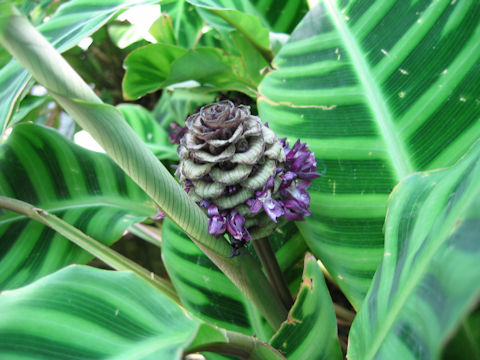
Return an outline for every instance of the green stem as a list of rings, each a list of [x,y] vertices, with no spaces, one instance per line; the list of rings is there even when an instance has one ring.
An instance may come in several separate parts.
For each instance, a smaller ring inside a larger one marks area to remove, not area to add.
[[[120,254],[114,250],[104,245],[58,217],[32,205],[16,199],[0,196],[0,207],[9,210],[22,214],[51,228],[91,254],[101,260],[114,269],[122,271],[127,270],[131,271],[174,300],[176,303],[181,304],[177,294],[171,283],[163,279]]]
[[[91,89],[43,36],[22,16],[13,14],[9,17],[3,32],[0,36],[0,43],[12,54],[76,121],[84,129],[103,147],[108,155],[145,191],[171,220],[182,228],[185,232],[255,305],[276,331],[286,317],[288,312],[281,302],[272,295],[274,292],[259,266],[248,256],[241,256],[230,260],[230,247],[228,243],[209,234],[207,217],[171,176],[169,172],[124,120],[119,112],[111,106],[104,105]]]
[[[268,238],[261,238],[253,241],[254,248],[266,272],[272,286],[275,291],[277,296],[282,302],[287,309],[290,309],[293,304],[293,299],[274,253],[269,241]]]
[[[269,345],[260,341],[255,337],[249,336],[234,332],[229,331],[225,331],[226,342],[215,342],[203,344],[188,349],[187,353],[205,352],[210,352],[233,356],[240,359],[251,360],[257,360],[272,359],[274,355],[276,360],[285,360],[287,359],[275,349]]]

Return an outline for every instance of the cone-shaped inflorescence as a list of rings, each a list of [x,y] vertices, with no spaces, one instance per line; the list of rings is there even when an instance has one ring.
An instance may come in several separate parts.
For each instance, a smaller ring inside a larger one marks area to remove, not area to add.
[[[250,240],[268,236],[278,224],[278,220],[283,216],[288,220],[304,220],[304,216],[310,215],[309,206],[310,198],[306,190],[313,179],[319,176],[314,155],[307,146],[299,141],[290,149],[285,139],[279,140],[272,130],[262,123],[259,117],[251,115],[249,107],[241,105],[235,107],[231,101],[223,101],[202,107],[199,112],[188,117],[185,122],[185,128],[181,128],[178,124],[172,124],[175,131],[171,136],[171,141],[179,144],[178,151],[180,162],[176,171],[177,177],[184,183],[186,191],[199,205],[205,207],[209,220],[209,232],[218,237],[228,232],[232,248],[232,255],[237,255],[241,247]]]

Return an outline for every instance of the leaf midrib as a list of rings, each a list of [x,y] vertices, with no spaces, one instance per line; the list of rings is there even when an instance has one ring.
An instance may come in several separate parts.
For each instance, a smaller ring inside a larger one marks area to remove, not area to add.
[[[417,266],[417,272],[413,272],[412,276],[405,286],[399,297],[392,304],[381,329],[381,333],[376,337],[372,345],[369,349],[367,359],[374,359],[389,333],[399,314],[404,307],[413,291],[417,289],[418,285],[427,273],[432,260],[438,253],[446,242],[452,235],[457,227],[456,223],[459,216],[452,216],[449,221],[444,222],[441,230],[437,230],[437,233],[442,234],[442,238],[437,242],[436,246],[431,246],[431,249],[424,255],[422,263]],[[472,207],[478,196],[480,196],[480,189],[479,187],[473,196],[463,196],[463,201],[458,201],[458,207],[454,214],[465,214],[470,207]],[[461,168],[457,170],[462,171]]]
[[[391,164],[398,181],[414,171],[407,152],[404,145],[396,134],[397,132],[395,128],[392,115],[388,108],[383,95],[378,85],[373,81],[374,77],[372,72],[359,45],[345,22],[345,18],[338,10],[333,0],[324,0],[325,6],[339,34],[352,61],[353,66],[357,73],[360,84],[365,90],[368,103],[373,114],[373,119],[376,123],[384,140],[387,150],[391,158]]]

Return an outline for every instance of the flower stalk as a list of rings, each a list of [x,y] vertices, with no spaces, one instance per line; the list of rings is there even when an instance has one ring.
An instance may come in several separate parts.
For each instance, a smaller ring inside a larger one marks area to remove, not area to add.
[[[287,309],[290,309],[293,304],[293,299],[287,284],[274,253],[268,238],[262,238],[254,241],[253,244],[256,252],[260,260],[269,280],[277,295]]]

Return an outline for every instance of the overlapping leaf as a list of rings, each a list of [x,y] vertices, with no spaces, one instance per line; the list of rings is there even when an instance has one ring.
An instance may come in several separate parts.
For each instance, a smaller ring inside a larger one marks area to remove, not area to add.
[[[139,105],[127,104],[122,104],[116,107],[122,114],[126,121],[149,147],[156,156],[160,159],[178,159],[175,147],[170,143],[168,135],[165,130],[156,121],[152,114],[147,110]]]
[[[203,22],[201,18],[198,14],[194,6],[185,0],[177,0],[161,5],[162,12],[166,12],[171,18],[172,28],[174,36],[175,36],[176,44],[186,48],[190,48],[194,46],[201,34]]]
[[[197,108],[206,104],[213,102],[216,97],[212,94],[206,94],[187,89],[175,89],[173,92],[163,91],[160,99],[157,103],[153,111],[153,114],[155,118],[161,125],[164,129],[168,131],[170,122],[176,122],[183,126],[185,118],[190,114],[193,114]]]
[[[393,187],[405,176],[413,172],[452,165],[480,136],[478,99],[480,95],[480,46],[479,3],[468,1],[350,1],[341,9],[334,0],[326,0],[309,12],[273,62],[277,70],[267,75],[260,86],[259,114],[281,136],[286,136],[293,141],[298,137],[309,144],[319,160],[319,169],[326,176],[316,180],[311,188],[313,217],[299,226],[310,248],[321,259],[355,307],[360,306],[383,254],[383,226],[387,198]]]
[[[201,14],[205,17],[215,26],[220,29],[227,30],[235,29],[243,35],[267,60],[271,60],[272,54],[270,49],[268,29],[263,25],[259,18],[255,15],[243,12],[236,8],[241,7],[243,11],[242,3],[247,4],[247,7],[252,8],[248,1],[241,3],[237,2],[234,7],[230,1],[226,1],[225,4],[221,1],[213,0],[186,0],[196,6],[201,10],[205,10]]]
[[[152,3],[157,2],[153,0],[111,0],[107,3],[90,0],[74,0],[66,3],[59,7],[58,11],[52,16],[50,20],[42,24],[38,27],[39,31],[53,44],[58,51],[62,52],[67,50],[75,45],[80,41],[97,30],[115,14],[121,9],[137,5]],[[23,69],[16,60],[11,60],[7,65],[0,70],[0,127],[2,134],[5,129],[11,116],[16,103],[25,89],[31,77],[26,70]]]
[[[202,319],[221,327],[250,335],[256,334],[262,340],[267,340],[273,332],[258,312],[236,287],[180,229],[169,220],[165,220],[162,229],[162,255],[167,269],[173,283],[185,307]]]
[[[251,335],[255,334],[261,340],[268,340],[272,333],[271,329],[251,304],[238,290],[231,282],[198,248],[183,232],[170,221],[166,219],[162,228],[162,254],[168,271],[181,299],[186,307],[199,317],[218,326]],[[272,239],[274,248],[278,248],[276,253],[280,266],[287,276],[293,292],[297,290],[299,282],[296,264],[303,256],[305,249],[303,240],[293,224],[281,228],[281,232],[277,232]]]
[[[468,311],[480,298],[480,269],[478,262],[480,255],[480,244],[478,236],[480,232],[480,144],[478,141],[469,153],[454,166],[446,170],[424,172],[407,177],[396,187],[388,204],[388,213],[385,226],[385,250],[382,263],[374,278],[373,284],[362,307],[355,320],[350,334],[349,359],[389,359],[393,354],[400,359],[438,359],[442,345]]]
[[[155,213],[154,205],[143,192],[105,155],[83,149],[67,140],[53,130],[30,124],[16,125],[8,140],[0,146],[0,194],[28,202],[58,216],[91,236],[108,245],[117,240],[129,225]],[[0,289],[15,288],[31,282],[64,266],[74,263],[84,263],[91,259],[90,255],[42,224],[30,220],[24,216],[0,210]]]
[[[70,358],[83,359],[119,358],[130,359],[184,359],[184,354],[202,348],[209,348],[210,344],[220,351],[229,351],[233,349],[252,359],[279,360],[285,359],[269,346],[254,339],[211,326],[189,316],[171,300],[143,280],[128,272],[116,272],[101,270],[83,266],[71,266],[23,288],[2,293],[0,299],[0,358],[37,358],[60,359]],[[219,344],[224,344],[224,350],[219,349]]]
[[[0,297],[0,358],[46,358],[50,359],[81,358],[114,358],[136,359],[153,357],[159,359],[180,359],[183,352],[192,340],[198,330],[199,322],[188,317],[176,304],[161,293],[131,273],[106,271],[82,266],[71,266],[44,278],[26,287],[16,290],[4,292]]]
[[[343,359],[337,335],[337,330],[335,314],[332,306],[332,302],[321,271],[314,257],[309,254],[305,258],[305,266],[302,283],[295,303],[290,312],[287,320],[269,342],[290,360],[317,359]]]
[[[206,90],[235,90],[250,94],[254,94],[255,84],[247,82],[244,75],[244,70],[238,57],[232,56],[225,56],[220,49],[204,47],[200,47],[189,50],[176,46],[167,44],[151,44],[134,51],[127,56],[125,63],[126,72],[122,85],[124,96],[128,99],[135,99],[149,93],[173,84],[193,80],[205,86]]]

